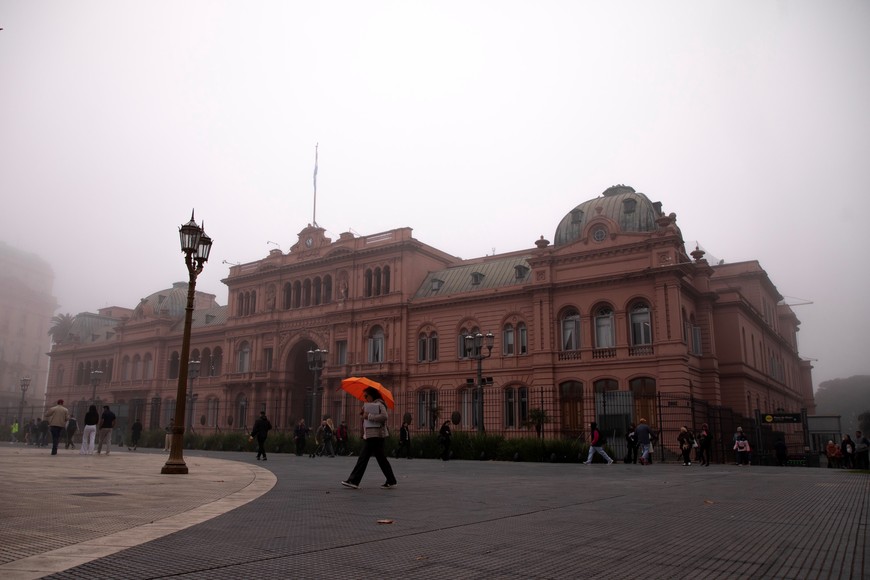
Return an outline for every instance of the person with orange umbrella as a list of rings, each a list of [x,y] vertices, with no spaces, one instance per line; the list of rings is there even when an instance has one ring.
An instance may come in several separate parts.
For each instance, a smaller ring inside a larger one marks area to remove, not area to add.
[[[384,450],[385,438],[387,434],[386,423],[388,419],[387,404],[382,398],[381,391],[373,386],[368,386],[362,392],[362,397],[364,401],[360,414],[364,423],[364,442],[358,460],[349,477],[340,484],[351,489],[358,489],[368,464],[370,458],[374,456],[387,481],[381,487],[385,489],[390,489],[396,487],[397,481]]]

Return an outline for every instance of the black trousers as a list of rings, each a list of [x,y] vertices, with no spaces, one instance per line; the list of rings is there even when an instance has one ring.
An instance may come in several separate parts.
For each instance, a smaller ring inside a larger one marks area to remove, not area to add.
[[[262,456],[264,459],[266,456],[265,443],[266,439],[264,436],[263,438],[257,437],[257,442],[258,446],[257,455],[258,459]]]
[[[50,429],[52,440],[52,449],[51,454],[56,456],[61,434],[64,430],[64,427],[59,427],[51,426]]]
[[[367,438],[364,441],[360,456],[347,481],[355,485],[359,485],[365,473],[370,458],[374,457],[378,464],[386,479],[387,484],[396,484],[397,481],[384,451],[385,441],[383,438]]]
[[[625,463],[637,463],[638,455],[638,445],[629,445],[627,448],[627,453],[625,459]]]

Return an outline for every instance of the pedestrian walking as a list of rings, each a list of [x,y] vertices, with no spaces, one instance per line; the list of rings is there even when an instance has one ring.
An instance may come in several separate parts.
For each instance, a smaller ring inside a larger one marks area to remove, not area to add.
[[[104,443],[106,447],[106,455],[110,454],[111,440],[112,432],[115,424],[116,418],[115,414],[112,412],[109,406],[104,405],[99,424],[99,436],[97,450],[97,455],[101,454]]]
[[[94,452],[97,427],[100,420],[100,416],[95,405],[90,405],[88,410],[84,418],[84,426],[82,436],[82,442],[80,450],[80,454],[85,455],[92,455]]]
[[[640,445],[641,455],[639,460],[642,466],[651,464],[651,456],[652,432],[645,418],[641,418],[635,430],[637,437],[639,447]]]
[[[451,447],[452,433],[449,421],[445,421],[442,425],[439,431],[438,441],[442,448],[442,461],[448,461],[451,457]]]
[[[388,419],[387,407],[377,389],[369,387],[364,390],[363,395],[365,401],[360,412],[363,421],[364,433],[364,442],[359,458],[349,477],[340,483],[344,486],[354,489],[358,489],[367,467],[370,458],[375,457],[386,479],[385,483],[380,486],[385,489],[390,489],[396,487],[397,481],[390,464],[384,452],[385,439],[387,432],[386,423]]]
[[[707,423],[703,423],[698,438],[699,460],[701,465],[706,466],[710,466],[710,459],[712,451],[712,445],[713,439]]]
[[[841,454],[839,446],[832,440],[829,440],[826,446],[825,451],[827,459],[827,468],[840,468],[840,460]]]
[[[142,424],[138,417],[137,417],[131,427],[131,446],[128,446],[128,450],[136,451],[138,444],[140,439],[143,428]]]
[[[335,450],[334,446],[335,430],[334,423],[330,417],[327,417],[324,421],[322,439],[322,446],[323,444],[322,454],[326,455],[333,458],[335,457]]]
[[[14,420],[11,426],[11,443],[18,443],[19,428],[19,424],[17,420]]]
[[[695,443],[694,435],[689,431],[688,427],[684,425],[681,428],[677,438],[678,444],[682,454],[683,462],[683,466],[691,466],[691,452]]]
[[[742,427],[738,426],[735,433],[732,437],[732,444],[735,451],[735,465],[740,465],[740,458],[738,453],[736,450],[736,444],[740,436],[745,438]]]
[[[294,430],[295,453],[298,457],[303,455],[306,443],[306,439],[310,431],[310,430],[306,425],[304,419],[300,419],[297,424]]]
[[[749,465],[751,464],[750,457],[751,448],[749,442],[741,430],[734,444],[734,450],[737,456],[737,466]]]
[[[261,411],[260,416],[255,422],[250,436],[256,440],[258,446],[256,459],[266,461],[267,459],[265,446],[265,442],[269,431],[272,429],[272,425],[266,416],[265,411]]]
[[[57,404],[49,409],[44,416],[44,421],[49,428],[51,433],[52,443],[51,455],[57,455],[57,452],[61,434],[66,428],[69,412],[67,408],[63,406],[63,399],[58,399]]]
[[[337,444],[336,453],[340,455],[346,455],[349,453],[348,444],[348,433],[346,421],[342,421],[336,431],[336,438]]]
[[[624,463],[629,464],[636,464],[638,459],[638,447],[639,445],[636,432],[636,427],[634,423],[631,423],[628,428],[625,437],[627,449],[626,455],[624,459]]]
[[[78,429],[78,424],[76,419],[74,416],[70,416],[67,422],[65,433],[65,437],[66,449],[74,448],[74,437]]]
[[[403,456],[407,459],[411,459],[411,445],[410,438],[409,421],[403,421],[403,422],[400,428],[399,437],[399,446],[397,450],[397,459]]]
[[[50,427],[49,421],[44,418],[38,423],[38,432],[37,447],[43,447],[47,446],[50,431],[49,427]]]
[[[609,465],[613,464],[613,460],[607,454],[603,446],[606,441],[603,435],[599,430],[596,422],[592,422],[590,425],[590,429],[589,450],[587,460],[583,463],[586,465],[590,465],[595,453],[599,454],[607,463]]]
[[[774,447],[777,464],[779,466],[783,466],[787,465],[787,446],[783,438],[780,438],[774,443]]]
[[[854,458],[855,446],[849,434],[843,435],[840,447],[842,458],[842,467],[846,469],[855,469]]]

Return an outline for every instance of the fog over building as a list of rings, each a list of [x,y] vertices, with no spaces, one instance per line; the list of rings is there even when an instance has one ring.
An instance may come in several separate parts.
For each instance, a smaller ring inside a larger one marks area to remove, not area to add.
[[[629,186],[618,185],[569,209],[556,224],[553,241],[531,235],[527,250],[463,260],[413,238],[410,227],[366,235],[345,232],[333,241],[316,222],[302,229],[288,253],[274,248],[261,260],[231,266],[225,279],[229,304],[217,305],[214,294],[197,293],[189,359],[201,361],[200,375],[191,381],[190,422],[199,431],[240,429],[251,425],[258,411],[265,409],[276,428],[286,429],[302,416],[309,421],[326,414],[353,422],[359,403],[338,389],[342,378],[367,375],[391,389],[396,398],[395,422],[410,413],[416,429],[433,430],[441,420],[452,419],[459,430],[496,432],[509,436],[528,434],[530,410],[545,409],[547,436],[576,437],[591,420],[611,424],[614,433],[642,417],[660,421],[662,400],[691,425],[722,408],[738,417],[753,417],[756,413],[813,411],[811,364],[797,352],[799,321],[758,261],[709,265],[702,250],[685,246],[676,215]],[[78,314],[71,337],[52,348],[49,398],[64,397],[80,415],[93,398],[116,406],[123,426],[138,416],[151,429],[167,425],[175,410],[187,282],[148,294],[139,304],[100,309],[97,314]],[[483,381],[478,381],[475,354],[489,354],[486,348],[469,353],[464,336],[493,334],[491,356],[480,362]],[[307,365],[308,351],[328,350],[327,363],[318,381]],[[93,370],[103,371],[98,385],[89,381]]]

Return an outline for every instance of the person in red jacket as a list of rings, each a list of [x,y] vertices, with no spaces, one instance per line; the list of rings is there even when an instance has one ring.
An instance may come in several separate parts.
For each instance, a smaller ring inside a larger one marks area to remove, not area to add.
[[[609,457],[603,447],[604,441],[595,421],[590,424],[590,443],[587,461],[583,463],[590,466],[594,454],[597,453],[605,459],[608,465],[613,464],[613,460]]]

